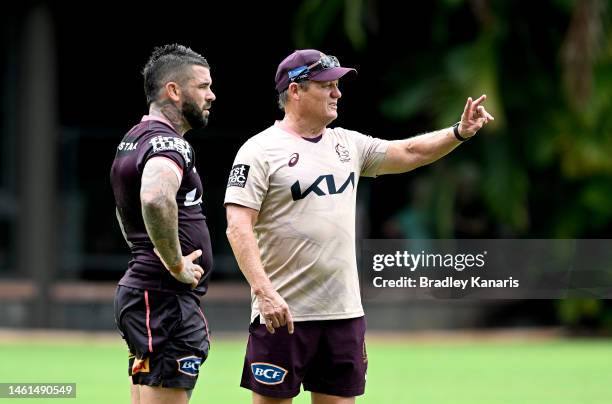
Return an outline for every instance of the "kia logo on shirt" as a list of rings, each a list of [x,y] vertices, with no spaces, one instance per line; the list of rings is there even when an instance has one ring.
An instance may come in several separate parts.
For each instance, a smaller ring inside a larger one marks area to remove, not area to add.
[[[351,184],[353,189],[355,188],[355,180],[354,172],[351,172],[346,180],[338,189],[336,186],[334,176],[330,174],[326,175],[322,175],[317,178],[312,185],[302,192],[299,181],[296,181],[291,187],[291,191],[293,200],[296,201],[303,199],[311,193],[313,193],[319,196],[339,194],[345,191],[349,184]],[[327,193],[322,189],[318,185],[323,182],[325,182],[327,186]]]

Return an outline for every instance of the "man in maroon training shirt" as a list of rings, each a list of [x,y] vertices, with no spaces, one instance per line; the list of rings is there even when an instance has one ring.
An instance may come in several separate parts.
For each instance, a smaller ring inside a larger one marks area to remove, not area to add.
[[[150,112],[126,134],[118,146],[110,177],[116,204],[117,218],[132,255],[127,271],[120,281],[115,298],[115,318],[119,331],[129,347],[129,374],[132,380],[132,403],[187,403],[197,380],[200,366],[208,356],[209,343],[207,322],[200,308],[200,297],[206,293],[208,280],[212,269],[212,256],[209,232],[202,210],[202,183],[196,170],[194,150],[183,137],[188,130],[203,128],[207,123],[211,103],[215,100],[209,66],[205,58],[188,48],[177,44],[155,48],[143,71],[145,91]]]

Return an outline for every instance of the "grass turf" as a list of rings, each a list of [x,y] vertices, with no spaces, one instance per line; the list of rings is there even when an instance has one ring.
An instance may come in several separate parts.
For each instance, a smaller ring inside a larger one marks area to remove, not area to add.
[[[531,403],[580,404],[612,403],[612,341],[563,340],[528,342],[450,342],[423,343],[390,341],[371,339],[368,343],[369,367],[366,394],[357,401],[361,403],[454,403]],[[77,399],[52,399],[52,403],[129,403],[129,382],[126,375],[127,351],[121,341],[113,342],[96,341],[89,343],[68,340],[48,342],[0,342],[0,382],[77,382]],[[210,357],[202,369],[191,403],[250,403],[250,392],[238,387],[244,351],[244,341],[217,339],[213,340]],[[310,403],[309,394],[301,393],[294,403]],[[20,399],[19,403],[42,403],[50,399]]]

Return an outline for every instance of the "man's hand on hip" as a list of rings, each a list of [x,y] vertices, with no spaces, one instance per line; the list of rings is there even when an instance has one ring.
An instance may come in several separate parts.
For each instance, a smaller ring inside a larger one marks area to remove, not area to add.
[[[204,273],[205,272],[202,267],[192,262],[202,255],[202,251],[198,249],[187,255],[182,257],[181,263],[174,268],[170,268],[161,257],[156,248],[154,251],[166,268],[174,278],[183,283],[190,284],[192,288],[196,287]]]

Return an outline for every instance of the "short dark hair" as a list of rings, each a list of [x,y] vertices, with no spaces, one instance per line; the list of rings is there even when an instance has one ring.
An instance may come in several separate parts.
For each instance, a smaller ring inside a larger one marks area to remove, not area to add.
[[[160,89],[169,81],[178,80],[182,77],[177,77],[184,72],[184,68],[193,65],[197,65],[210,68],[209,64],[205,58],[188,47],[175,43],[154,48],[152,53],[142,72],[144,79],[144,89],[148,106],[156,100]]]

